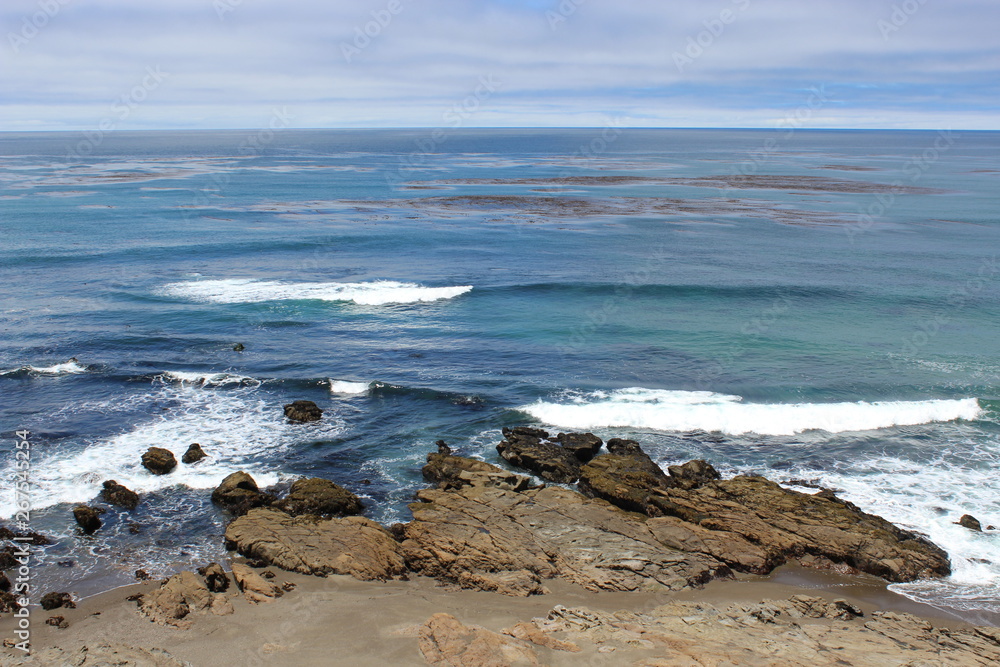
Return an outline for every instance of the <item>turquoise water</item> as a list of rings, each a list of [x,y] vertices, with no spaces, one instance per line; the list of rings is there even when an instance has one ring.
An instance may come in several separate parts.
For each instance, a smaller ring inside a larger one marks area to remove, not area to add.
[[[951,523],[966,512],[1000,526],[1000,338],[996,335],[1000,314],[1000,136],[994,133],[627,130],[454,130],[430,153],[424,131],[334,131],[114,133],[95,146],[73,134],[0,134],[0,304],[0,432],[13,450],[15,429],[32,431],[32,527],[60,538],[37,554],[40,585],[88,594],[130,581],[136,567],[160,574],[222,556],[223,517],[209,502],[210,491],[229,471],[248,470],[264,484],[282,484],[302,474],[328,476],[365,497],[369,515],[380,521],[405,520],[425,453],[442,437],[463,452],[493,460],[501,426],[531,422],[639,439],[662,465],[703,456],[727,473],[755,471],[780,480],[815,479],[866,509],[928,535],[950,552],[956,574],[948,581],[896,587],[913,597],[973,613],[1000,610],[1000,532],[973,534]],[[110,509],[95,538],[77,536],[70,511],[74,503],[91,501],[109,477],[145,493],[133,515]],[[179,455],[192,442],[200,442],[212,458],[164,477],[151,477],[138,464],[148,446],[166,446]],[[301,427],[283,423],[281,405],[295,399],[313,399],[327,412],[323,422]],[[12,493],[0,501],[0,517],[12,517]],[[6,478],[13,474],[13,454],[0,460]]]

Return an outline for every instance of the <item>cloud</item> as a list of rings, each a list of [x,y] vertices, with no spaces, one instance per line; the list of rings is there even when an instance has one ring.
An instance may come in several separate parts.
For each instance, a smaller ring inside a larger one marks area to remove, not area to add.
[[[720,0],[714,3],[608,0],[364,0],[357,2],[247,0],[6,0],[0,12],[4,130],[93,128],[142,83],[150,66],[168,74],[120,123],[121,128],[252,128],[265,124],[275,108],[289,108],[298,127],[377,127],[438,126],[453,107],[474,94],[482,76],[501,83],[466,121],[466,126],[555,126],[600,125],[608,118],[623,118],[630,126],[728,126],[769,127],[806,101],[810,87],[823,86],[832,93],[827,104],[808,121],[815,127],[940,127],[996,130],[1000,49],[993,34],[1000,9],[992,0],[813,1]]]

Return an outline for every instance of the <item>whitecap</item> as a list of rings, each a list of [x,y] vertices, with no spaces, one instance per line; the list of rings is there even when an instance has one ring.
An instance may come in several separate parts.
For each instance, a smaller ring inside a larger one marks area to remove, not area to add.
[[[17,368],[0,371],[0,375],[5,375],[19,373],[25,373],[39,375],[53,375],[51,376],[80,374],[88,372],[87,367],[79,363],[77,359],[73,358],[65,362],[43,367],[39,367],[28,365]]]
[[[194,371],[167,371],[156,377],[162,381],[201,386],[215,387],[228,385],[251,386],[259,386],[262,381],[252,377],[223,372],[209,373]]]
[[[245,279],[222,279],[169,283],[158,291],[163,295],[201,302],[225,304],[293,300],[319,300],[335,302],[352,302],[359,305],[379,305],[427,302],[457,297],[470,291],[473,286],[426,287],[418,284],[392,281],[380,281],[357,283],[322,282],[302,283]]]
[[[959,419],[973,420],[981,416],[982,410],[976,398],[937,400],[823,403],[767,404],[743,403],[742,397],[702,391],[676,391],[633,387],[624,389],[570,395],[561,402],[541,401],[518,408],[546,424],[581,429],[608,427],[646,428],[664,431],[701,431],[733,434],[789,435],[811,430],[822,430],[833,433],[871,430],[897,426],[953,421]]]
[[[366,393],[370,387],[370,383],[356,382],[343,380],[329,379],[331,393],[340,394],[357,394]]]

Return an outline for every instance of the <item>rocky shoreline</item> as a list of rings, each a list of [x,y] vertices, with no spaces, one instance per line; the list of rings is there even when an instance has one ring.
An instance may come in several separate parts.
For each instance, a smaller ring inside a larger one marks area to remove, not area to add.
[[[757,475],[723,479],[708,462],[697,460],[662,471],[634,440],[603,440],[589,433],[549,433],[533,427],[506,428],[497,449],[500,459],[531,476],[458,454],[440,440],[421,472],[432,486],[417,493],[410,522],[384,526],[359,515],[364,508],[357,497],[328,479],[298,479],[283,498],[260,490],[248,473],[234,473],[221,482],[212,499],[235,517],[225,530],[226,548],[234,552],[229,573],[214,562],[196,572],[182,572],[134,597],[142,617],[184,633],[214,617],[232,616],[243,603],[255,606],[298,595],[294,576],[339,577],[383,582],[433,579],[450,591],[473,591],[516,599],[546,596],[567,586],[593,594],[642,596],[645,607],[610,612],[561,605],[555,598],[546,616],[519,620],[498,632],[464,623],[455,614],[435,613],[412,634],[422,659],[433,665],[559,664],[563,657],[582,652],[595,658],[613,653],[620,659],[605,664],[909,664],[912,659],[937,660],[939,664],[993,665],[1000,660],[1000,632],[990,628],[941,629],[915,616],[891,612],[868,614],[850,601],[797,594],[784,600],[732,605],[671,601],[671,595],[747,575],[765,575],[786,564],[839,575],[869,575],[892,583],[949,575],[951,565],[943,549],[825,491],[810,495],[791,490]],[[185,664],[168,655],[120,645],[102,649],[90,645],[76,649],[57,648],[24,664],[96,664],[121,650],[119,664],[164,665]],[[113,482],[105,485],[106,500],[135,503],[130,491]]]

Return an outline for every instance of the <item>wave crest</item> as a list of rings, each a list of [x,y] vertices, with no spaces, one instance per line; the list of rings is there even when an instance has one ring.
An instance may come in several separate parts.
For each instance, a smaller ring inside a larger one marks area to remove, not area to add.
[[[203,302],[225,304],[291,300],[318,300],[336,302],[352,302],[359,305],[379,305],[427,302],[457,297],[470,291],[473,286],[426,287],[418,284],[390,281],[380,281],[357,283],[321,282],[313,283],[301,283],[247,279],[222,279],[169,283],[159,290],[162,295]]]

